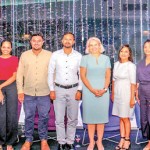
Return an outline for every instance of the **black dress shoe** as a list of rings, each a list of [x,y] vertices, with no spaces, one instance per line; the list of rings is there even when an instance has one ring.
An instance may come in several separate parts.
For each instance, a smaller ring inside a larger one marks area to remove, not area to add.
[[[59,143],[58,148],[57,150],[65,150],[66,145],[64,144],[60,144]]]
[[[66,150],[75,150],[75,148],[73,144],[66,144]]]

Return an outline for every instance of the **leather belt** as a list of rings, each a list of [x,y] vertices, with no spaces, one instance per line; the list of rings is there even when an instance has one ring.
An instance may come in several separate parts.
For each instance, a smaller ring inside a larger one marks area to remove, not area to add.
[[[57,83],[55,83],[56,86],[66,89],[68,89],[78,86],[78,83],[71,85],[64,85],[66,86],[62,85],[61,85]]]

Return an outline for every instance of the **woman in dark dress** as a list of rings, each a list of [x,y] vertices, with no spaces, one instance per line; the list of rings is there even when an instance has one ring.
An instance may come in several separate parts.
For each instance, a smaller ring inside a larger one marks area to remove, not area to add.
[[[143,136],[144,138],[145,136],[148,140],[148,143],[144,149],[142,150],[150,150],[150,40],[146,40],[148,41],[145,41],[144,46],[143,45],[145,57],[138,63],[137,68],[137,85],[136,98],[139,103],[140,103],[141,119],[141,125]]]

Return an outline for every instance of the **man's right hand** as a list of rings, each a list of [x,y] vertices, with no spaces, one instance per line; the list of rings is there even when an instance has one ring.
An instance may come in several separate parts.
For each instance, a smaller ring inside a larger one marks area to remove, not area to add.
[[[24,100],[24,93],[19,93],[18,96],[18,100],[22,103]]]
[[[55,100],[56,98],[56,96],[55,91],[50,91],[50,98],[51,100]]]

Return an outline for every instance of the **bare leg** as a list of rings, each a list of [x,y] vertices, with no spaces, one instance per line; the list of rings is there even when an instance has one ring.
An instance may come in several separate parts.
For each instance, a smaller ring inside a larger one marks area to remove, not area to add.
[[[89,140],[90,142],[88,147],[87,150],[93,150],[94,149],[95,141],[94,140],[94,136],[96,128],[96,124],[88,124],[87,127],[88,125],[88,130]]]
[[[122,119],[124,124],[125,130],[125,139],[124,146],[123,147],[127,149],[129,148],[130,144],[130,138],[131,126],[130,119],[128,118],[124,118]]]
[[[125,133],[125,128],[122,118],[120,118],[120,134],[121,138],[119,143],[117,147],[116,145],[116,149],[115,147],[116,150],[122,148],[124,143]]]
[[[104,148],[102,142],[104,131],[104,124],[97,124],[97,135],[98,139],[96,143],[98,148],[98,150],[103,150]]]

